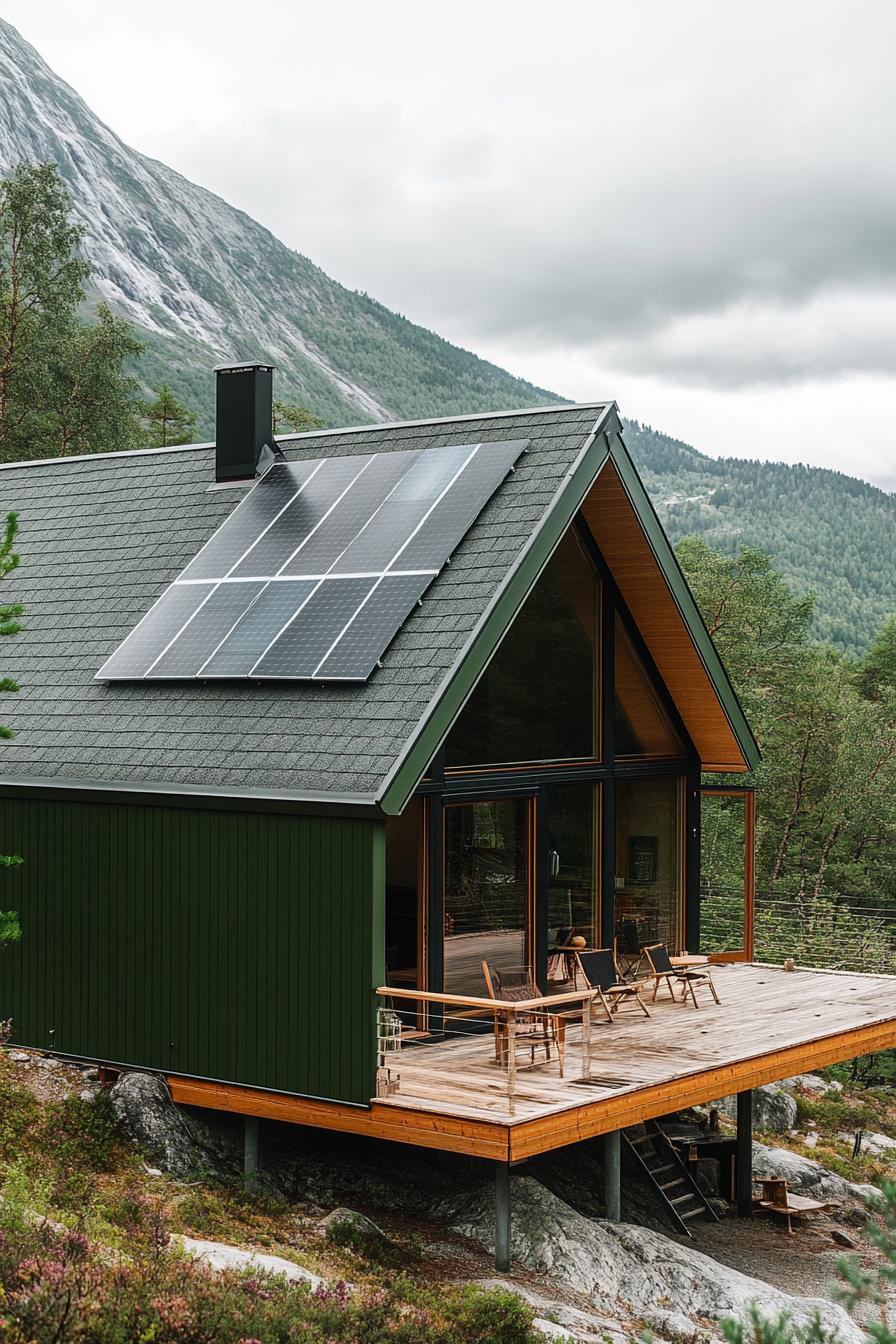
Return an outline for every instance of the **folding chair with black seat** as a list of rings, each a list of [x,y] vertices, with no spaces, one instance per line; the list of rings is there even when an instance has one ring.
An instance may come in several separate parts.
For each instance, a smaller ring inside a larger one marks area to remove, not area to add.
[[[695,990],[697,985],[704,985],[708,987],[715,1002],[719,1004],[720,1000],[714,984],[709,966],[693,967],[674,966],[667,948],[662,942],[644,947],[643,951],[650,968],[650,977],[654,981],[653,1001],[656,1001],[660,982],[665,981],[669,989],[671,998],[675,1001],[675,991],[672,984],[673,979],[682,985],[682,1002],[685,1002],[689,992],[695,1008],[699,1008]]]
[[[624,977],[628,978],[638,972],[643,958],[639,936],[638,920],[623,916],[617,923],[617,930],[615,942],[615,950],[617,962]]]
[[[534,1065],[536,1047],[541,1046],[545,1052],[545,1062],[550,1062],[552,1045],[556,1045],[561,1078],[564,1072],[565,1034],[563,1017],[555,1013],[534,1011],[526,1014],[515,1014],[514,1046],[530,1049],[530,1063]],[[506,1003],[521,1002],[544,997],[528,968],[515,972],[500,971],[484,959],[482,968],[489,997]],[[507,1060],[509,1039],[509,1021],[507,1016],[496,1013],[494,1022],[496,1055],[499,1064],[503,1066]]]
[[[610,1022],[614,1021],[613,1016],[626,1001],[641,1009],[645,1016],[650,1017],[650,1012],[641,997],[640,990],[644,986],[623,980],[611,948],[577,952],[578,967],[586,983],[596,994]]]

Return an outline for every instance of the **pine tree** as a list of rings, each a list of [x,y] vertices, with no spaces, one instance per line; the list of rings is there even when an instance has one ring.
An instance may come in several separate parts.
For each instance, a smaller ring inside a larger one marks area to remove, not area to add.
[[[281,434],[286,432],[301,433],[324,427],[325,421],[301,406],[288,404],[281,401],[273,401],[273,434]]]
[[[163,383],[154,400],[143,405],[141,417],[146,446],[159,448],[189,443],[194,435],[197,416],[176,398],[168,385]]]
[[[846,898],[868,906],[886,905],[896,897],[896,681],[887,682],[896,670],[896,623],[888,623],[860,668],[843,654],[812,640],[813,598],[794,596],[763,552],[745,546],[734,555],[712,549],[700,538],[681,541],[676,551],[762,748],[763,761],[754,779],[757,787],[757,872],[759,891],[800,894],[816,902]],[[757,927],[766,941],[770,930]]]
[[[0,460],[9,461],[133,446],[137,432],[133,381],[123,372],[122,359],[143,349],[126,323],[101,306],[97,322],[85,322],[79,313],[91,267],[77,254],[83,231],[70,220],[70,201],[55,165],[20,163],[0,185]]]

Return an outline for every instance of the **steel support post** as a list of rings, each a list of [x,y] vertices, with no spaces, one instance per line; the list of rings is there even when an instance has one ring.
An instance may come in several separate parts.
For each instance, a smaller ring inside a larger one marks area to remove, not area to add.
[[[605,1215],[608,1221],[621,1222],[621,1135],[618,1130],[604,1134],[604,1193]]]
[[[507,1161],[495,1160],[495,1268],[498,1273],[508,1273],[510,1268],[511,1218],[510,1193],[510,1165]]]
[[[735,1175],[737,1210],[739,1217],[751,1217],[753,1212],[752,1185],[752,1090],[737,1093],[737,1124],[735,1162]]]
[[[244,1178],[244,1186],[247,1192],[254,1193],[258,1190],[259,1140],[259,1122],[257,1116],[244,1116],[244,1149],[243,1156]]]

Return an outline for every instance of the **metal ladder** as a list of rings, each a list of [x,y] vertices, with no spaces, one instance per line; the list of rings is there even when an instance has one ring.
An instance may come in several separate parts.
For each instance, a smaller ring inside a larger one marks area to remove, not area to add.
[[[656,1121],[648,1121],[645,1125],[646,1133],[632,1135],[625,1129],[622,1133],[626,1146],[653,1187],[675,1226],[688,1237],[692,1236],[688,1222],[701,1215],[718,1222],[718,1217],[695,1181],[686,1163],[682,1161],[676,1149]]]

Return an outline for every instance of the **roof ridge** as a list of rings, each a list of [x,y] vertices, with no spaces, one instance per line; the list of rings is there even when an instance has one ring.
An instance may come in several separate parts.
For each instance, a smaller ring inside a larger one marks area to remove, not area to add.
[[[457,415],[387,422],[376,422],[356,426],[332,427],[288,435],[277,435],[275,440],[279,443],[338,435],[457,423],[466,423],[483,420],[584,410],[603,410],[616,404],[611,398],[590,402],[560,403],[544,406],[468,413]]]
[[[0,462],[0,470],[18,468],[67,464],[94,460],[125,459],[152,455],[214,449],[215,445],[214,441],[187,444],[171,445],[163,447],[124,449],[116,451],[66,455],[47,458],[30,459]]]
[[[460,415],[390,422],[378,422],[355,426],[332,427],[300,433],[274,436],[277,443],[294,443],[333,436],[446,424],[465,423],[502,418],[584,410],[603,410],[616,404],[612,401],[602,400],[582,403],[561,403],[547,406],[471,413]],[[214,449],[214,441],[149,448],[127,449],[111,452],[100,452],[6,462],[0,462],[0,471],[6,469],[58,465],[96,460],[123,459],[161,454]]]

